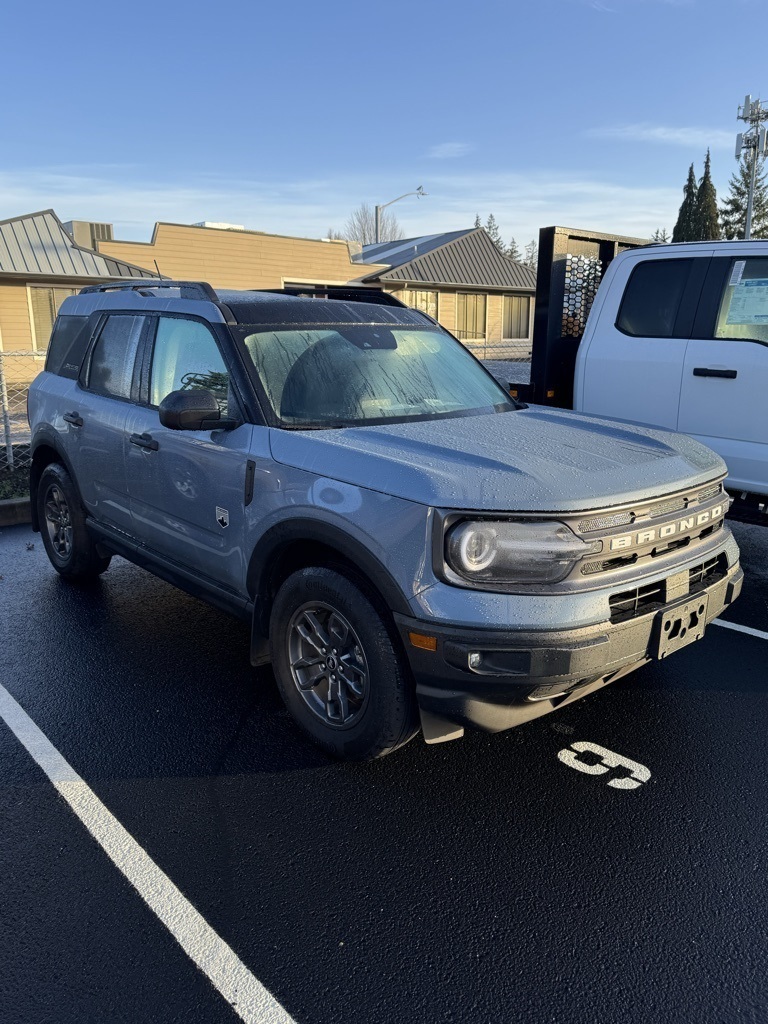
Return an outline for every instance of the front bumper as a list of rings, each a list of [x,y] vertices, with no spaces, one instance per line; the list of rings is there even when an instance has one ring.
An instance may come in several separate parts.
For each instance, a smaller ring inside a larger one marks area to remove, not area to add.
[[[744,574],[737,562],[710,585],[696,589],[627,620],[558,631],[500,631],[441,625],[400,615],[394,615],[415,679],[425,738],[429,743],[459,737],[465,725],[493,733],[519,725],[579,699],[647,662],[693,640],[739,596]],[[689,603],[694,616],[703,605],[704,612],[694,634],[668,644],[661,633],[678,608],[687,615]],[[434,651],[414,646],[411,634],[434,641]]]

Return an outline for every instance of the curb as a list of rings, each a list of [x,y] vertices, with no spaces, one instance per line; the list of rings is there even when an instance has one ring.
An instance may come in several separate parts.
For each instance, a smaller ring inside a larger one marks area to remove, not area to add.
[[[27,524],[31,523],[31,506],[29,497],[0,500],[0,528],[14,525]]]

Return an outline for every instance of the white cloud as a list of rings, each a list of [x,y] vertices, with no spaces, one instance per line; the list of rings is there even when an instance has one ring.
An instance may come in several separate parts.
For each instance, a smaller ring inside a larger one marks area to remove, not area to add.
[[[471,152],[474,148],[471,144],[460,142],[446,142],[431,147],[427,153],[428,158],[441,160],[461,158]]]
[[[78,174],[78,168],[0,172],[0,219],[52,207],[64,221],[71,218],[113,222],[117,238],[148,241],[156,220],[190,224],[202,220],[233,222],[254,230],[317,238],[325,236],[329,227],[342,227],[353,208],[363,201],[373,202],[391,192],[391,177],[352,176],[294,181],[244,180],[201,175],[182,181],[136,180],[137,168],[109,167]],[[616,171],[615,178],[573,178],[566,173],[542,172],[534,168],[529,173],[468,172],[431,176],[425,182],[430,196],[420,201],[403,201],[395,211],[407,236],[472,227],[477,212],[484,218],[493,212],[507,241],[513,235],[521,245],[538,235],[539,227],[555,224],[647,237],[658,227],[672,228],[682,196],[681,189],[626,184]]]
[[[735,144],[736,131],[730,132],[722,130],[699,127],[677,127],[639,123],[592,128],[585,133],[587,137],[633,142],[654,143],[716,149],[732,149]]]

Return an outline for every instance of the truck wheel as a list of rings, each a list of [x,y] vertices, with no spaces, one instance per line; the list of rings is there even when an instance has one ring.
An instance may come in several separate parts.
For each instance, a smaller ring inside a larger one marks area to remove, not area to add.
[[[110,557],[103,557],[99,555],[86,527],[86,517],[77,491],[67,470],[59,463],[51,463],[42,471],[37,490],[37,511],[43,543],[52,565],[63,577],[73,580],[92,579],[104,572],[110,564]]]
[[[284,702],[298,724],[316,744],[338,758],[364,762],[388,754],[409,741],[419,729],[414,689],[403,659],[381,614],[361,589],[340,573],[326,568],[310,567],[296,572],[285,581],[275,598],[270,621],[270,644],[274,673]]]

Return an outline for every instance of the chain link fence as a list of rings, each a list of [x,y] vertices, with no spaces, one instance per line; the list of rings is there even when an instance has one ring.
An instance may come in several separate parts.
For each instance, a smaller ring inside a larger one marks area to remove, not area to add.
[[[31,382],[43,367],[43,361],[40,355],[32,350],[0,352],[0,474],[12,470],[28,468],[31,462],[30,449],[30,433],[27,418],[27,396]]]

